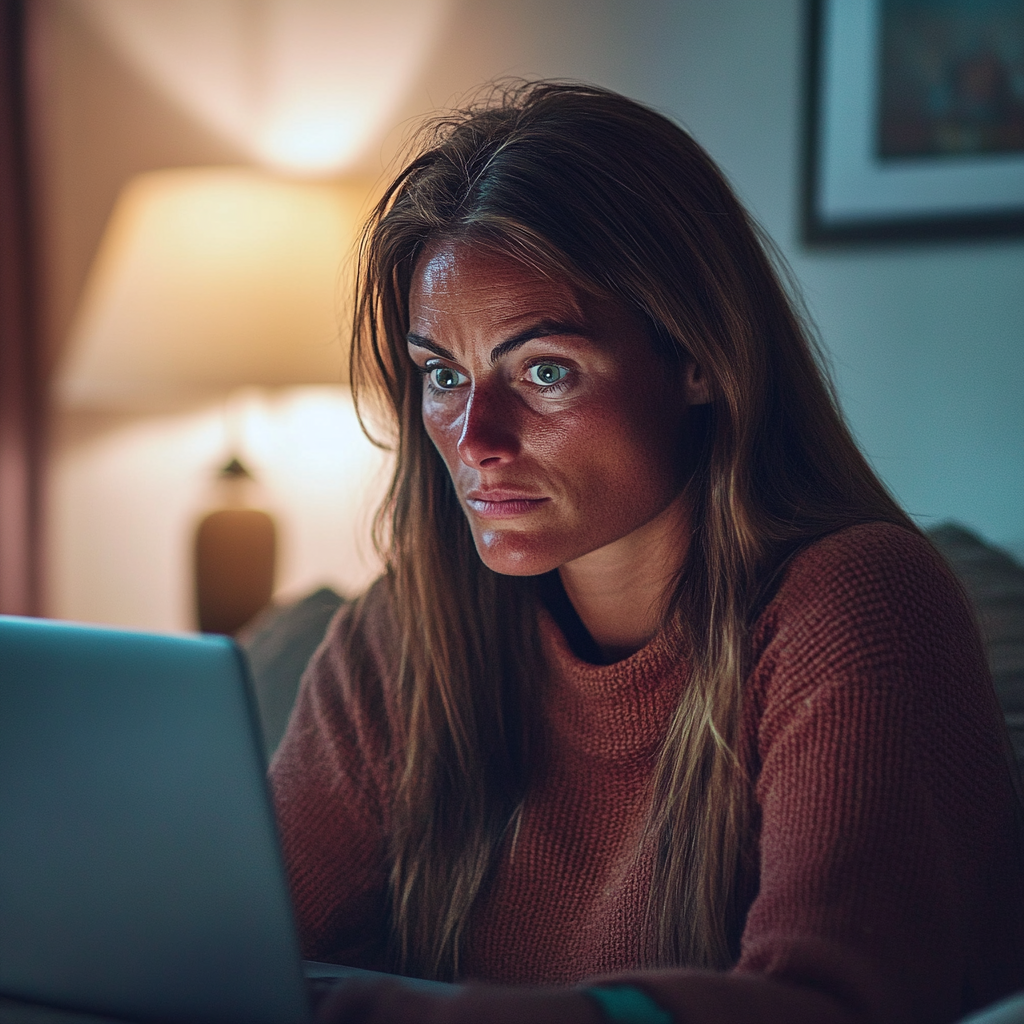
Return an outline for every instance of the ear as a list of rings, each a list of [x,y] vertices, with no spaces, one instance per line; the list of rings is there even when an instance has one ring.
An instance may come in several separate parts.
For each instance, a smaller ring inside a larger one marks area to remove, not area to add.
[[[708,379],[701,366],[691,358],[686,361],[683,386],[685,400],[688,406],[708,405],[711,401],[711,391]]]

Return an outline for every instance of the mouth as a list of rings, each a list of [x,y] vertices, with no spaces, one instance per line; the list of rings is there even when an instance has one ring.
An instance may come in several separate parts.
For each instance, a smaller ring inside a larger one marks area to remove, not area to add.
[[[513,491],[496,489],[487,491],[473,490],[466,495],[466,504],[479,516],[486,518],[506,518],[525,514],[534,511],[551,499],[544,497],[534,497]]]

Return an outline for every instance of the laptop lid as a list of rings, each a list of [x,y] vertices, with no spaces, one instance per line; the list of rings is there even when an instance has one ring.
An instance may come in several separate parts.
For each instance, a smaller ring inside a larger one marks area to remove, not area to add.
[[[267,790],[258,728],[240,654],[228,638],[147,635],[40,620],[0,617],[0,993],[21,999],[130,1019],[213,1024],[303,1024],[309,1014],[288,893]]]

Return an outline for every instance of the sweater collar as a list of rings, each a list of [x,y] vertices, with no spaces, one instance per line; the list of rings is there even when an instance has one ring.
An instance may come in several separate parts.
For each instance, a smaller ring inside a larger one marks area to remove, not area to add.
[[[651,760],[659,750],[672,715],[690,672],[683,641],[676,631],[663,630],[635,654],[611,665],[594,665],[575,656],[558,626],[547,611],[541,608],[539,623],[549,670],[548,720],[554,742],[561,749],[571,748],[584,756],[619,763]]]

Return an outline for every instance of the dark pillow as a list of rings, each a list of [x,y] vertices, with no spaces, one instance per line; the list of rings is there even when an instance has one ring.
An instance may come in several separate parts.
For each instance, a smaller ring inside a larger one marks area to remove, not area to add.
[[[973,602],[982,632],[995,687],[1004,712],[1018,764],[1024,767],[1024,568],[1003,550],[986,544],[980,537],[957,523],[948,522],[927,530],[928,536],[948,561]]]
[[[284,606],[270,605],[238,634],[236,638],[248,661],[256,697],[266,756],[269,761],[283,736],[297,692],[302,673],[323,638],[330,620],[343,603],[343,598],[330,588],[323,587],[294,603]]]

